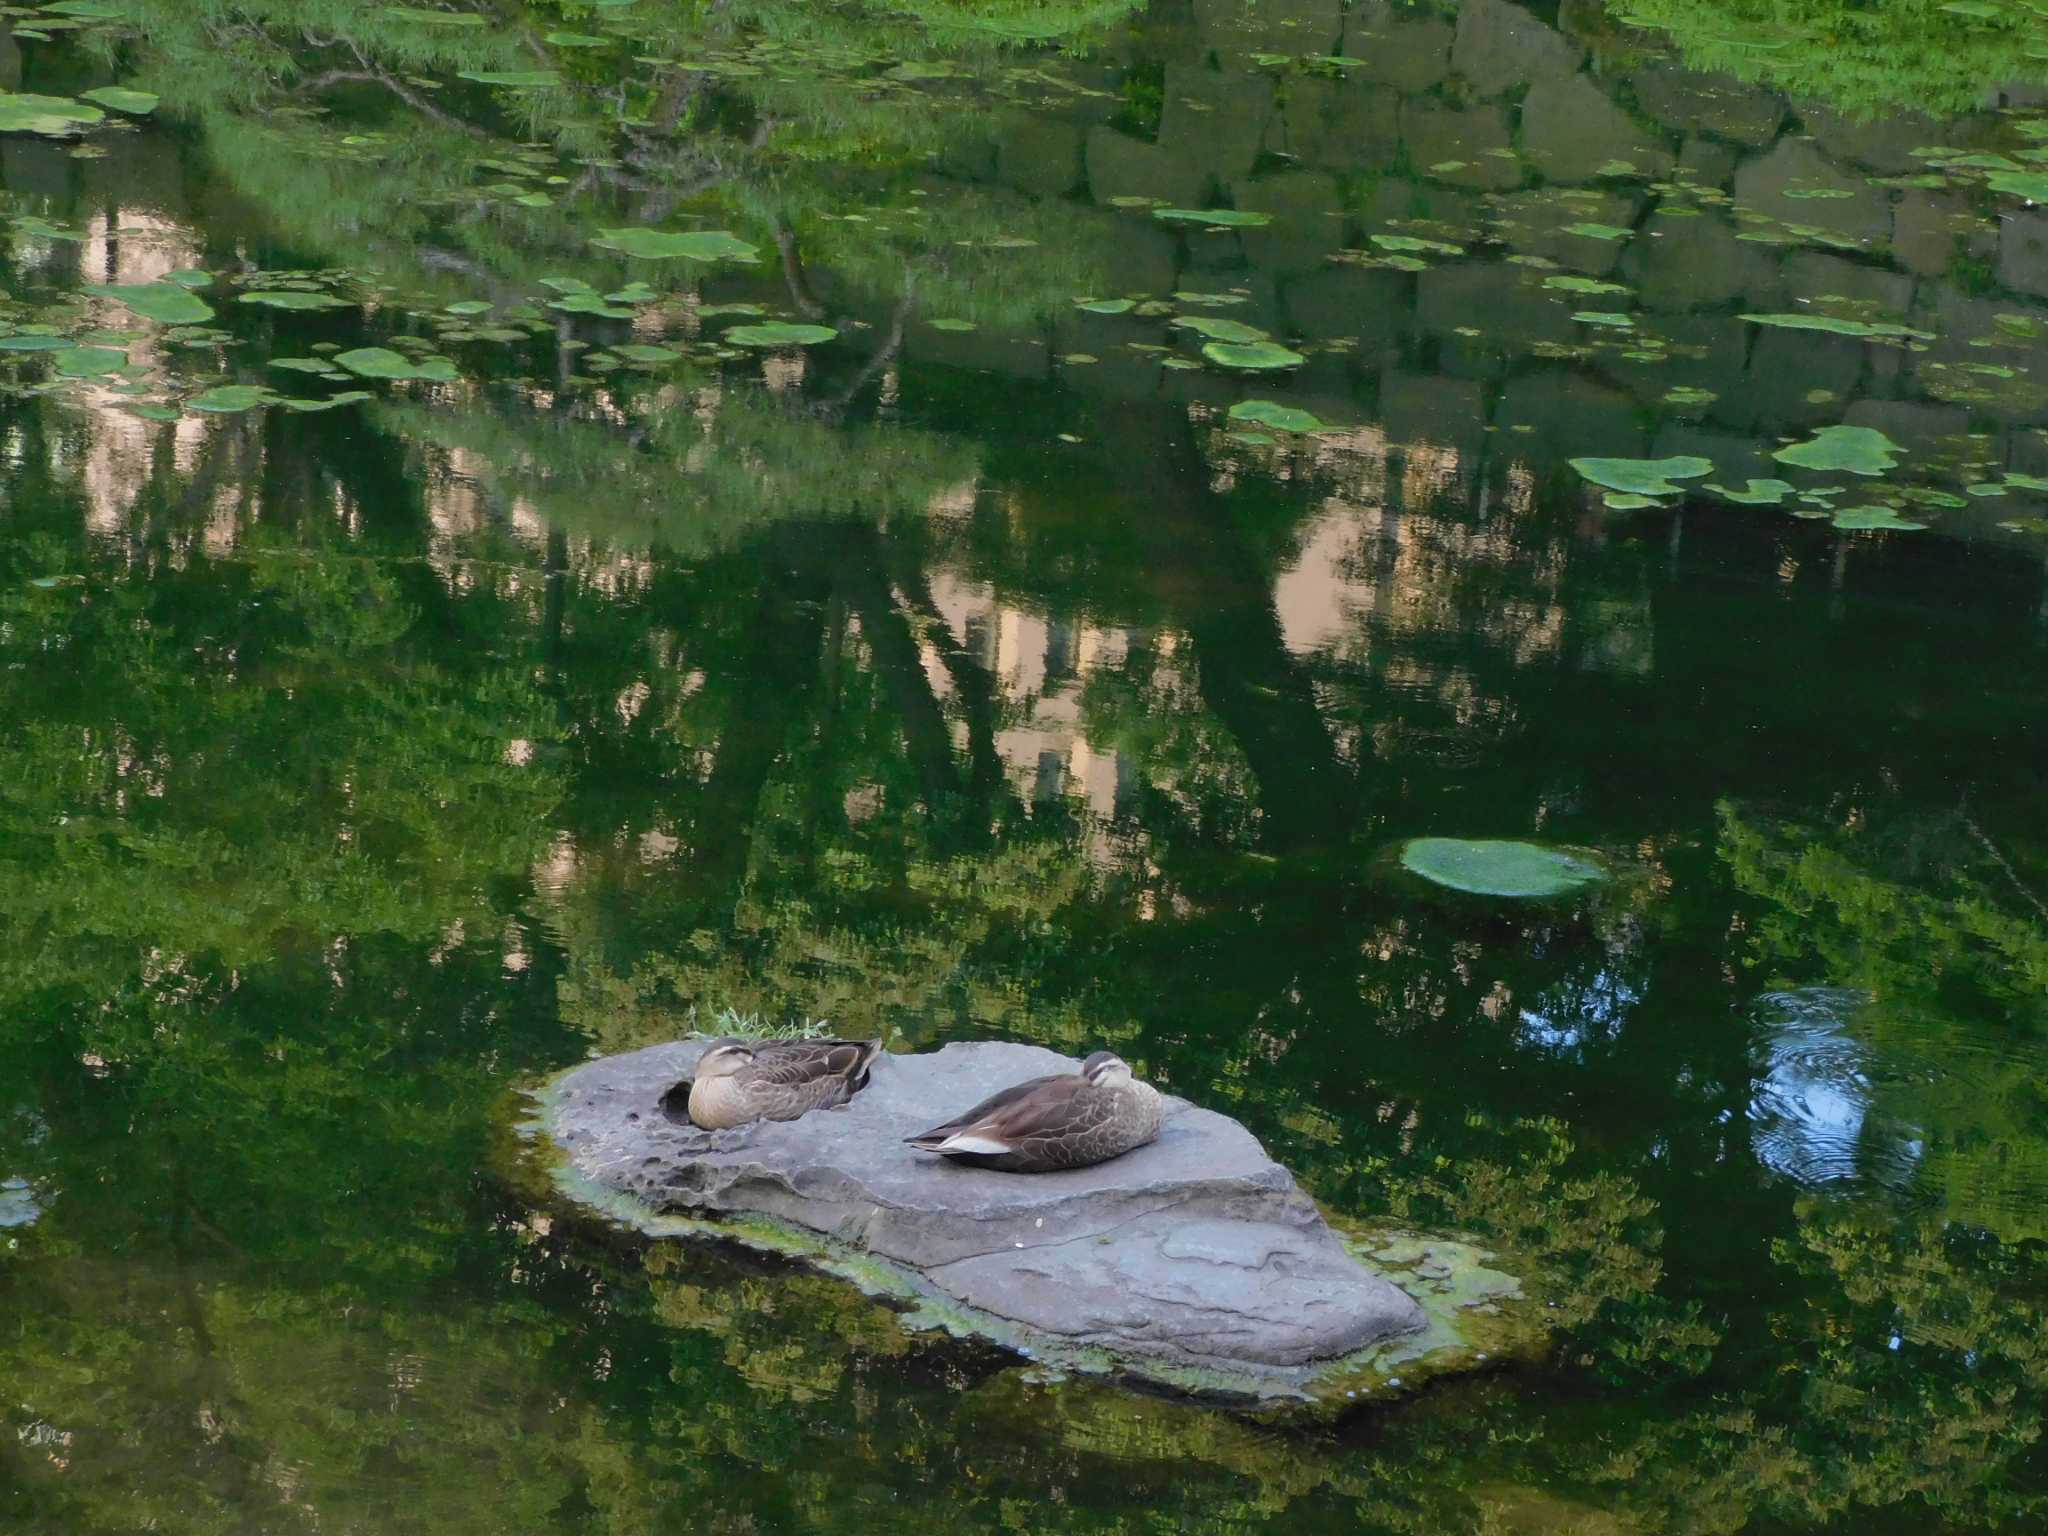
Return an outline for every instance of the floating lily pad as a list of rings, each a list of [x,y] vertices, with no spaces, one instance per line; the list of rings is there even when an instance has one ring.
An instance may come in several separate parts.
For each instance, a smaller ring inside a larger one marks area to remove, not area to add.
[[[61,136],[77,132],[83,126],[104,121],[104,112],[97,106],[63,97],[0,92],[0,132],[31,132],[51,136]]]
[[[1633,230],[1594,222],[1582,222],[1566,226],[1562,232],[1586,238],[1605,240],[1618,240],[1627,238],[1633,234]]]
[[[156,94],[120,86],[107,86],[79,93],[82,100],[130,115],[146,115],[155,109],[160,99]]]
[[[1658,499],[1633,493],[1621,492],[1607,492],[1603,494],[1603,504],[1610,510],[1626,511],[1650,508],[1664,505]]]
[[[259,386],[238,384],[213,387],[191,398],[186,403],[190,409],[221,414],[242,412],[263,404],[267,397],[267,392]]]
[[[1870,530],[1912,531],[1925,529],[1926,524],[1901,518],[1893,508],[1873,505],[1838,510],[1833,514],[1832,523],[1837,529],[1857,531]]]
[[[1571,317],[1575,322],[1619,329],[1632,329],[1635,323],[1633,317],[1625,313],[1598,311],[1577,311]]]
[[[1115,299],[1078,299],[1074,302],[1078,308],[1087,312],[1104,315],[1117,315],[1127,313],[1134,307],[1135,301],[1127,298]]]
[[[1839,425],[1820,429],[1810,441],[1777,450],[1772,456],[1779,461],[1803,468],[1823,471],[1840,470],[1872,477],[1896,467],[1898,461],[1892,456],[1906,450],[1873,428]]]
[[[1180,208],[1154,208],[1153,217],[1162,221],[1196,223],[1217,227],[1260,227],[1270,223],[1270,216],[1260,212],[1228,209],[1196,210]]]
[[[834,340],[838,334],[833,328],[816,324],[781,322],[765,322],[733,327],[723,333],[722,340],[736,345],[760,348],[813,345]]]
[[[180,268],[165,273],[161,280],[190,289],[202,289],[210,287],[214,280],[212,274],[201,269],[191,268]]]
[[[53,362],[58,371],[66,376],[82,378],[105,376],[126,364],[128,358],[124,350],[94,346],[72,346],[53,354]]]
[[[2031,202],[2048,202],[2048,173],[2034,172],[2003,172],[1992,174],[1987,181],[1992,191],[2018,196]]]
[[[1432,837],[1412,840],[1402,847],[1401,863],[1412,872],[1440,886],[1469,893],[1518,898],[1549,897],[1572,893],[1606,878],[1605,870],[1588,858],[1527,842],[1503,840],[1472,840]]]
[[[1751,478],[1744,489],[1736,490],[1710,482],[1702,488],[1716,493],[1731,502],[1744,505],[1780,505],[1795,489],[1791,484],[1775,478]]]
[[[472,316],[487,313],[494,307],[492,302],[480,300],[463,300],[450,303],[444,307],[446,312],[461,316]]]
[[[548,308],[569,313],[585,314],[614,319],[631,319],[634,311],[626,307],[611,305],[595,292],[576,292],[548,302]]]
[[[370,392],[362,390],[347,390],[324,398],[270,397],[270,403],[298,413],[315,413],[342,407],[375,398]]]
[[[269,367],[326,376],[337,376],[340,372],[323,358],[276,357],[268,361]]]
[[[429,358],[416,363],[399,353],[383,347],[356,348],[339,354],[334,359],[337,365],[359,376],[395,380],[428,380],[450,383],[459,376],[453,364],[445,358]]]
[[[553,70],[535,70],[531,71],[460,71],[459,78],[488,85],[512,88],[544,88],[560,84],[560,76]]]
[[[1676,456],[1658,460],[1644,460],[1591,457],[1570,459],[1570,466],[1588,481],[1609,490],[1648,496],[1679,494],[1685,489],[1673,481],[1697,478],[1713,472],[1712,461],[1695,456]]]
[[[2048,479],[2018,472],[2007,472],[2004,477],[2004,482],[2008,487],[2039,492],[2048,492]]]
[[[115,299],[140,316],[166,324],[198,324],[212,319],[216,311],[184,286],[167,282],[154,282],[143,284],[117,285],[87,285],[84,291],[99,296]]]
[[[1869,323],[1818,314],[1789,313],[1785,314],[1744,314],[1740,318],[1748,322],[1768,327],[1827,332],[1851,337],[1872,338],[1908,338],[1932,341],[1934,334],[1901,325],[1886,323]]]
[[[478,13],[395,6],[386,6],[381,13],[388,18],[435,26],[479,28],[485,26],[485,18]]]
[[[595,35],[565,31],[552,31],[544,35],[544,40],[553,46],[568,48],[595,48],[609,46],[611,39]]]
[[[69,338],[55,335],[30,334],[0,337],[0,351],[28,353],[62,351],[70,348],[75,344]]]
[[[759,259],[759,249],[726,231],[669,232],[642,228],[602,230],[594,243],[632,257],[644,259],[682,258],[699,261],[727,260],[753,262]]]
[[[1171,323],[1176,326],[1192,330],[1211,340],[1223,342],[1245,344],[1269,341],[1269,333],[1254,327],[1227,319],[1202,316],[1180,316]]]
[[[1270,341],[1260,341],[1238,344],[1210,340],[1202,348],[1203,357],[1223,367],[1259,371],[1284,369],[1299,366],[1307,360],[1303,355]]]
[[[1371,243],[1386,250],[1408,253],[1433,253],[1449,255],[1465,255],[1464,248],[1455,244],[1418,237],[1381,233],[1370,236]]]
[[[683,355],[676,349],[656,344],[640,343],[629,343],[616,346],[612,350],[620,356],[632,361],[644,363],[658,363],[675,361]]]
[[[248,291],[240,295],[237,302],[291,311],[312,311],[338,309],[355,307],[346,301],[326,293],[294,289]]]
[[[928,324],[933,329],[948,332],[972,332],[979,329],[974,322],[952,317],[943,317],[930,320]]]
[[[1560,274],[1546,277],[1542,282],[1545,288],[1590,295],[1624,293],[1629,290],[1623,285],[1586,277]]]
[[[623,304],[640,304],[652,302],[659,298],[660,294],[645,282],[636,280],[604,296],[609,302]]]
[[[1307,433],[1322,430],[1325,424],[1310,412],[1267,400],[1254,399],[1240,402],[1232,406],[1228,414],[1231,420],[1251,423],[1293,433]]]

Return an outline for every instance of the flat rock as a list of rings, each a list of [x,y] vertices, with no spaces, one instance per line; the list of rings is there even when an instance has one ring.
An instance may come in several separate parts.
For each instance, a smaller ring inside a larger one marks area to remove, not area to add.
[[[1160,1139],[1109,1163],[1055,1174],[1021,1175],[957,1165],[904,1146],[905,1139],[1023,1078],[1076,1069],[1077,1062],[1042,1048],[1006,1043],[955,1043],[933,1053],[881,1057],[866,1088],[843,1108],[711,1134],[669,1117],[663,1097],[689,1075],[706,1042],[687,1040],[593,1061],[562,1075],[549,1090],[544,1124],[580,1179],[656,1213],[755,1213],[819,1234],[838,1246],[904,1266],[953,1301],[1072,1346],[1104,1350],[1128,1364],[1218,1373],[1284,1390],[1300,1387],[1318,1366],[1424,1327],[1424,1314],[1409,1294],[1357,1263],[1283,1167],[1235,1120],[1170,1097]]]

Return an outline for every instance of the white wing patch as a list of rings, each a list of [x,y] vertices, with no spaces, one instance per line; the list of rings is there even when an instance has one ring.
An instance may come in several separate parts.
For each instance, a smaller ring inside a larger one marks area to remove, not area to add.
[[[984,1136],[957,1134],[946,1139],[936,1150],[945,1153],[957,1152],[975,1154],[992,1155],[1010,1152],[1014,1149],[1008,1142]]]

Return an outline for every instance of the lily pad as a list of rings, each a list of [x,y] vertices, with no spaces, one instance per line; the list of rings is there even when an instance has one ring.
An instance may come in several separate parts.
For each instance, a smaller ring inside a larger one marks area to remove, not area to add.
[[[544,88],[560,84],[560,76],[553,70],[535,70],[531,71],[460,71],[459,78],[488,85],[512,88]]]
[[[146,115],[155,109],[160,99],[156,94],[120,86],[107,86],[79,93],[81,99],[128,115]]]
[[[1776,460],[1803,468],[1824,471],[1840,470],[1872,477],[1896,467],[1897,461],[1892,455],[1906,451],[1876,429],[1842,425],[1821,428],[1810,441],[1777,450],[1773,455]]]
[[[1251,423],[1293,433],[1307,433],[1322,430],[1325,424],[1310,412],[1268,400],[1255,399],[1238,402],[1228,412],[1230,420]]]
[[[257,386],[241,384],[214,387],[190,398],[186,403],[189,408],[204,412],[224,414],[249,410],[264,403],[268,396],[265,390]]]
[[[1992,174],[1987,181],[1991,190],[2018,196],[2032,202],[2048,202],[2048,173],[2034,172],[2003,172]]]
[[[1854,531],[1877,530],[1914,531],[1926,529],[1926,524],[1901,518],[1894,509],[1884,506],[1873,505],[1836,510],[1831,521],[1837,529]]]
[[[1127,298],[1115,299],[1076,299],[1076,307],[1087,312],[1104,315],[1117,315],[1127,313],[1134,307],[1135,301]]]
[[[1571,318],[1577,323],[1622,329],[1632,329],[1635,323],[1633,317],[1625,313],[1583,310],[1574,313]]]
[[[140,316],[166,324],[197,324],[213,319],[215,312],[209,304],[181,285],[168,282],[154,282],[142,284],[118,285],[87,285],[84,291],[99,296],[115,299]]]
[[[452,362],[444,358],[429,358],[416,363],[399,353],[383,347],[356,348],[339,354],[334,359],[337,365],[359,376],[395,380],[428,380],[450,383],[459,376]]]
[[[1240,228],[1265,226],[1271,222],[1269,215],[1260,212],[1228,209],[1198,210],[1179,208],[1155,208],[1152,215],[1156,219],[1172,222],[1198,223],[1214,227]]]
[[[1247,344],[1270,340],[1269,333],[1252,326],[1226,319],[1202,316],[1180,316],[1171,323],[1176,326],[1192,330],[1211,340],[1232,343]]]
[[[480,28],[485,25],[485,18],[478,13],[395,6],[386,6],[381,14],[388,18],[435,26]]]
[[[370,392],[362,390],[347,390],[325,398],[271,397],[271,403],[298,413],[317,413],[375,398]]]
[[[1610,510],[1626,511],[1650,508],[1664,505],[1657,498],[1624,492],[1608,492],[1603,495],[1603,504]]]
[[[98,106],[64,97],[12,93],[0,91],[0,132],[31,132],[52,136],[61,136],[77,132],[81,127],[103,121],[105,114]]]
[[[1795,489],[1791,484],[1775,478],[1751,478],[1744,489],[1736,490],[1710,482],[1702,488],[1716,493],[1728,501],[1744,505],[1780,505]]]
[[[548,308],[569,313],[591,315],[613,319],[629,319],[633,317],[632,309],[607,303],[602,296],[594,292],[576,292],[548,302]]]
[[[814,345],[836,339],[838,334],[833,328],[816,324],[781,322],[765,322],[733,327],[723,333],[722,340],[736,345],[761,348]]]
[[[1565,233],[1587,238],[1605,240],[1617,240],[1629,238],[1634,230],[1595,222],[1581,222],[1563,227]]]
[[[656,344],[642,343],[629,343],[616,346],[612,350],[620,356],[632,361],[650,364],[675,361],[683,355],[676,349]]]
[[[13,352],[54,352],[68,349],[75,345],[69,338],[53,335],[30,334],[0,337],[0,351]]]
[[[1284,369],[1299,366],[1307,360],[1303,355],[1268,340],[1238,344],[1210,340],[1202,347],[1203,357],[1223,367],[1259,371]]]
[[[927,323],[935,330],[963,333],[976,331],[978,327],[975,322],[953,317],[934,318]]]
[[[594,243],[628,256],[643,259],[681,258],[699,261],[727,260],[753,262],[759,260],[759,249],[726,231],[669,232],[643,228],[602,230]]]
[[[1933,334],[1897,324],[1860,322],[1820,314],[1786,313],[1782,314],[1744,314],[1740,318],[1751,323],[1768,327],[1827,332],[1851,337],[1872,338],[1909,338],[1921,340],[1934,340]]]
[[[1440,886],[1469,893],[1518,898],[1551,897],[1575,892],[1606,878],[1605,871],[1590,859],[1528,842],[1505,840],[1472,840],[1432,837],[1412,840],[1402,847],[1401,863],[1412,872]]]
[[[70,377],[84,378],[105,376],[126,364],[127,358],[125,351],[113,348],[92,346],[73,346],[53,354],[53,361],[58,372]]]
[[[1569,461],[1571,467],[1587,480],[1608,490],[1647,496],[1679,494],[1685,489],[1673,481],[1697,478],[1713,472],[1712,461],[1695,456],[1677,456],[1658,460],[1644,460],[1594,457],[1576,458]]]
[[[472,316],[487,313],[494,307],[491,302],[480,300],[462,300],[452,302],[444,306],[446,312],[461,316]]]
[[[238,302],[263,306],[282,310],[301,311],[329,310],[354,307],[346,301],[326,293],[293,289],[248,291],[239,296]]]

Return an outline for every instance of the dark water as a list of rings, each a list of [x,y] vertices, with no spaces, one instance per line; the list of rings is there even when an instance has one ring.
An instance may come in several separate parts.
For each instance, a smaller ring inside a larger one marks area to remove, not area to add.
[[[264,0],[92,1],[14,20],[0,62],[14,91],[60,98],[114,82],[161,97],[153,112],[0,133],[8,330],[0,440],[0,1527],[41,1532],[1239,1531],[2016,1531],[2038,1528],[2048,1376],[2048,819],[2048,404],[2043,23],[2029,6],[1395,8],[1371,4],[498,5],[479,14]],[[513,1088],[585,1054],[665,1039],[724,1010],[929,1044],[976,1035],[1119,1049],[1162,1086],[1241,1117],[1337,1212],[1477,1231],[1559,1299],[1544,1359],[1316,1431],[1285,1432],[1087,1384],[1034,1382],[991,1353],[919,1340],[839,1284],[709,1252],[649,1251],[530,1205],[498,1173]],[[1386,875],[1387,849],[1421,835],[1526,838],[1599,852],[1616,878],[1565,907],[1431,896]],[[1609,508],[1568,460],[1703,458],[1651,507]],[[602,230],[730,231],[719,260],[626,255]],[[1844,425],[1863,468],[1797,468],[1772,454]],[[1260,375],[1202,355],[1263,338],[1301,361]],[[730,325],[822,326],[811,346],[724,345]],[[1311,434],[1229,417],[1248,399],[1313,413]]]

